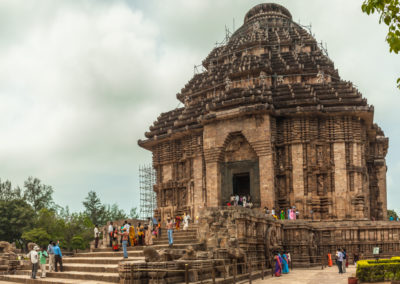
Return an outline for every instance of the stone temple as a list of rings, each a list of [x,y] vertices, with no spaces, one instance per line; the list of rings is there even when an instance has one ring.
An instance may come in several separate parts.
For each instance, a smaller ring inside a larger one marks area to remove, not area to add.
[[[341,220],[386,220],[387,201],[386,196],[386,157],[388,146],[388,140],[381,129],[373,122],[374,109],[360,93],[352,83],[341,79],[332,61],[309,32],[303,27],[293,21],[291,13],[285,8],[277,4],[267,3],[255,6],[244,16],[244,23],[224,44],[214,48],[202,63],[205,71],[194,75],[176,97],[185,106],[161,114],[145,134],[146,139],[138,142],[140,146],[151,151],[153,155],[153,165],[157,173],[157,180],[154,189],[157,194],[157,207],[156,216],[162,217],[187,212],[195,216],[201,208],[222,206],[226,204],[231,194],[250,195],[255,208],[284,209],[294,205],[299,210],[301,219],[310,219],[312,209],[314,219]]]

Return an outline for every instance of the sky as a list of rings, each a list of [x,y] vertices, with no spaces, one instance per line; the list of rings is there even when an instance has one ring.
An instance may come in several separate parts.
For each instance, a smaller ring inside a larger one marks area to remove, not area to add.
[[[225,26],[232,30],[241,26],[246,12],[261,1],[244,0],[113,0],[0,0],[0,178],[21,186],[28,176],[39,177],[44,184],[53,185],[55,202],[74,211],[83,210],[82,201],[90,190],[96,191],[104,203],[116,203],[125,210],[139,206],[139,165],[151,164],[151,153],[137,146],[137,139],[144,139],[144,134],[160,113],[176,108],[179,103],[175,96],[193,75],[194,69],[225,36]],[[369,103],[375,106],[375,122],[381,126],[389,140],[387,183],[388,193],[388,207],[400,211],[400,191],[396,188],[400,181],[400,129],[399,122],[400,91],[396,89],[396,78],[400,76],[400,55],[391,54],[385,41],[386,27],[378,24],[378,16],[366,16],[361,11],[362,0],[299,0],[274,1],[290,9],[294,21],[311,26],[316,39],[327,44],[329,55],[343,79],[354,83]]]

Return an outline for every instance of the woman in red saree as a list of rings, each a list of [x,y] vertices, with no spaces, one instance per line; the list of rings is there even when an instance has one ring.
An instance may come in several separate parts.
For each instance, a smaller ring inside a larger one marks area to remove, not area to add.
[[[282,272],[282,263],[278,254],[277,253],[274,257],[275,261],[275,272],[274,270],[275,277],[280,277]]]

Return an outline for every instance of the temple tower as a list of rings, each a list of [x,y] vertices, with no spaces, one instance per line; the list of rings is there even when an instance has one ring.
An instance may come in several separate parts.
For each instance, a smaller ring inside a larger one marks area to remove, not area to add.
[[[341,79],[332,61],[307,30],[293,21],[291,13],[285,8],[277,4],[267,3],[255,6],[245,15],[244,23],[230,38],[226,44],[214,48],[202,63],[206,71],[194,76],[176,96],[185,106],[160,115],[145,135],[147,139],[138,141],[140,146],[153,152],[153,165],[157,173],[157,181],[154,189],[157,194],[157,207],[156,214],[162,217],[188,212],[194,217],[202,207],[225,206],[231,194],[250,195],[255,208],[284,209],[294,205],[299,209],[301,218],[311,218],[311,209],[316,219],[384,219],[386,215],[386,157],[388,141],[383,132],[373,121],[374,110],[351,83]]]

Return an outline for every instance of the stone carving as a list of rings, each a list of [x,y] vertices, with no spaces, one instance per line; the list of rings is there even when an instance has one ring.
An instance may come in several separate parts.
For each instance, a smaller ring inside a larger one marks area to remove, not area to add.
[[[13,246],[9,243],[5,241],[0,241],[0,253],[7,253],[14,254],[14,250]]]
[[[230,90],[232,86],[232,82],[228,76],[225,80],[225,90],[228,91]]]
[[[276,81],[278,86],[283,84],[284,82],[284,77],[282,75],[278,75]]]
[[[326,80],[325,75],[323,71],[319,71],[317,75],[317,82],[320,83],[325,83]]]

